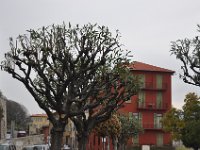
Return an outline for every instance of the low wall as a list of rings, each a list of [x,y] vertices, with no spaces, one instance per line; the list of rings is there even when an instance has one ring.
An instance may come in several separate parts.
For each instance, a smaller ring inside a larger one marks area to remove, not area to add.
[[[13,138],[12,140],[8,141],[0,141],[2,143],[9,142],[14,144],[15,146],[16,144],[16,150],[23,150],[21,149],[25,146],[37,144],[44,144],[44,134],[39,134],[41,135],[25,136],[27,137]]]

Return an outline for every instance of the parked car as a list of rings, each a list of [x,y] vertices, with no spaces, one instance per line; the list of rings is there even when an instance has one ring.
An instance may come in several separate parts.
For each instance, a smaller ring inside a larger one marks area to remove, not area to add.
[[[70,150],[70,147],[68,145],[64,145],[62,149],[63,150]]]
[[[8,143],[4,144],[0,144],[0,150],[16,150],[16,146],[12,144],[6,144]]]
[[[49,150],[49,146],[45,144],[40,144],[42,145],[36,145],[26,146],[21,150]]]
[[[18,131],[17,133],[17,137],[25,137],[26,135],[26,131]]]

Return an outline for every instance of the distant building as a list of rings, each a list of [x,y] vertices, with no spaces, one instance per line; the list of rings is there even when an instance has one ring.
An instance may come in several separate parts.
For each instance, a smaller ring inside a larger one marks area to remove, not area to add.
[[[6,139],[7,127],[7,115],[6,111],[7,113],[6,106],[6,101],[2,98],[0,98],[0,107],[2,108],[3,114],[3,115],[0,121],[0,140],[5,140]]]
[[[46,114],[34,114],[30,116],[31,118],[31,122],[29,124],[29,135],[41,134],[42,132],[43,127],[48,126],[49,126],[49,122],[48,118]]]
[[[29,117],[31,117],[31,121],[29,125],[29,135],[44,134],[44,140],[45,144],[49,144],[51,136],[50,134],[51,132],[52,127],[52,123],[50,121],[49,123],[48,116],[45,114],[34,114]],[[77,147],[76,132],[73,122],[69,119],[68,118],[68,122],[65,128],[65,130],[63,134],[62,143],[63,147],[64,145],[68,145],[71,147],[69,148],[75,149]],[[56,114],[57,113],[53,114],[56,115]],[[58,118],[58,115],[57,116]]]

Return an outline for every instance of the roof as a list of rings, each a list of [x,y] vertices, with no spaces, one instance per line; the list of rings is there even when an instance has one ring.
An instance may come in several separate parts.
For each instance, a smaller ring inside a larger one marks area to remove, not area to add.
[[[32,114],[31,117],[47,117],[47,115],[45,114]]]
[[[136,61],[132,62],[134,63],[129,64],[129,68],[132,70],[137,71],[143,71],[158,72],[162,72],[169,73],[173,74],[174,72],[174,71],[167,69],[159,67],[144,63]]]

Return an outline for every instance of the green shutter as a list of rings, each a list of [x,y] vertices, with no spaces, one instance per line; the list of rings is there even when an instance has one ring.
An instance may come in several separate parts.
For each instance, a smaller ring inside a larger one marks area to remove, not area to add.
[[[157,146],[163,146],[163,134],[162,133],[158,133],[157,136]]]
[[[161,108],[162,108],[163,99],[162,101],[163,98],[162,97],[162,92],[157,92],[156,99],[156,107],[160,109]]]
[[[163,78],[162,75],[157,75],[156,78],[156,86],[158,89],[162,89],[163,85],[162,86],[163,82],[162,83]]]
[[[139,81],[141,84],[141,88],[144,88],[145,86],[145,75],[141,74],[139,76]]]

